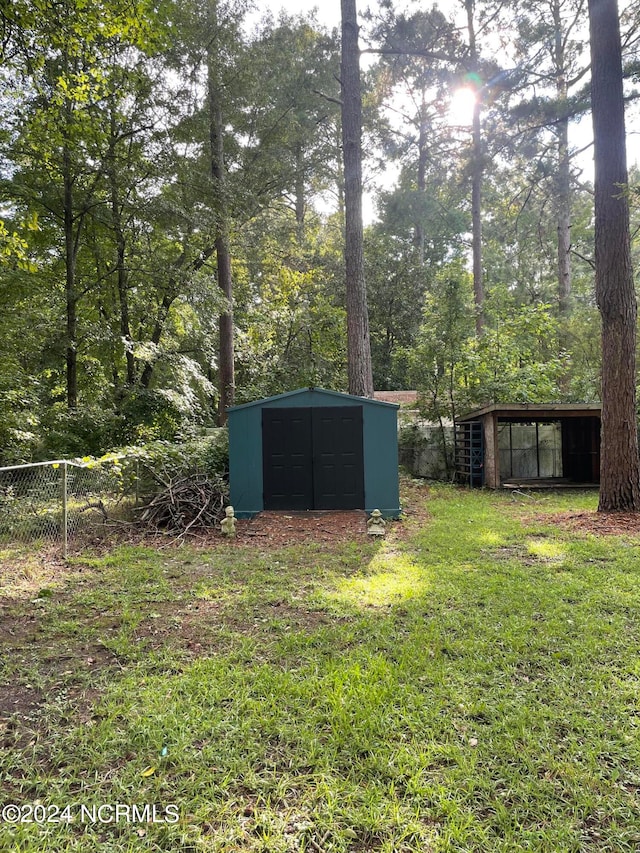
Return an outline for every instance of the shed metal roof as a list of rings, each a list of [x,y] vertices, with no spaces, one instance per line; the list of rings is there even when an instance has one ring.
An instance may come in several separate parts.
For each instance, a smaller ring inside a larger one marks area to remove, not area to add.
[[[323,395],[333,396],[340,399],[349,398],[361,405],[366,404],[389,408],[398,409],[399,405],[397,404],[369,398],[357,396],[316,387],[306,387],[260,399],[229,408],[228,411],[231,412],[258,406],[310,392],[317,392]]]
[[[507,417],[512,418],[520,416],[524,419],[528,415],[538,417],[548,417],[552,418],[571,417],[582,415],[601,416],[601,403],[567,403],[547,404],[513,403],[496,403],[477,409],[457,418],[457,422],[463,422],[476,420],[488,414],[494,413],[499,417]]]

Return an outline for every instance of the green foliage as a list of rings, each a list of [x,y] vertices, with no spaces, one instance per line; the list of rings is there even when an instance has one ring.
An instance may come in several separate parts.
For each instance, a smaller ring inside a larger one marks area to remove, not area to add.
[[[0,465],[7,465],[18,464],[33,461],[36,455],[40,433],[40,422],[35,413],[37,409],[37,395],[34,388],[12,388],[5,378],[4,387],[0,387]]]
[[[471,285],[470,277],[461,264],[449,266],[448,271],[437,278],[437,290],[427,296],[422,324],[416,345],[407,354],[411,378],[420,394],[421,411],[426,418],[437,422],[455,417],[456,413],[489,403],[506,402],[552,402],[560,399],[563,393],[561,383],[566,371],[566,355],[557,353],[555,346],[558,324],[549,305],[515,305],[513,299],[502,297],[495,301],[483,336],[478,339],[474,333]]]
[[[450,264],[437,274],[433,290],[426,297],[421,327],[415,345],[405,352],[411,382],[419,393],[419,402],[423,416],[436,422],[456,416],[459,394],[469,383],[466,373],[468,347],[472,344],[474,334],[471,278],[461,262]]]
[[[54,459],[68,459],[87,456],[100,456],[108,449],[121,443],[118,438],[123,426],[123,421],[113,410],[96,405],[86,405],[70,411],[62,401],[50,406],[41,417],[40,428],[41,437],[37,450],[37,459],[43,461]]]
[[[107,459],[114,455],[142,460],[150,468],[157,472],[159,477],[168,480],[180,476],[202,473],[223,476],[228,473],[228,433],[226,428],[217,428],[209,435],[193,438],[183,442],[155,441],[142,445],[119,448],[114,454],[107,454]]]
[[[326,230],[311,222],[306,226],[304,240],[300,242],[296,222],[289,214],[271,221],[275,231],[260,234],[247,256],[246,266],[237,272],[236,285],[239,303],[238,320],[241,327],[237,336],[239,400],[249,400],[302,387],[317,386],[342,390],[346,384],[345,332],[346,324],[344,307],[336,296],[335,253],[327,238]]]
[[[4,221],[0,220],[0,268],[12,265],[16,265],[20,269],[27,271],[34,272],[37,268],[34,263],[30,260],[28,255],[29,243],[16,231],[11,231],[7,230]],[[32,217],[30,226],[33,230],[37,230],[37,217]]]
[[[111,484],[110,490],[104,489],[104,493],[131,497],[135,495],[137,504],[142,500],[150,500],[157,496],[163,517],[165,507],[170,510],[165,520],[179,521],[181,510],[177,503],[179,497],[171,492],[173,485],[180,484],[184,512],[198,513],[197,501],[199,490],[215,501],[219,509],[228,495],[229,452],[227,428],[217,428],[209,434],[179,442],[158,440],[143,444],[122,447],[100,456],[84,455],[81,460],[83,466],[99,472],[104,486],[108,477]],[[184,531],[184,524],[179,524],[180,531]],[[154,522],[160,521],[155,517]]]
[[[184,398],[163,390],[134,389],[121,399],[117,409],[96,404],[84,404],[70,411],[62,401],[52,405],[41,417],[37,425],[38,441],[35,436],[31,439],[35,446],[33,454],[37,459],[70,458],[89,456],[101,456],[106,452],[123,446],[145,444],[158,441],[169,443],[192,436],[197,428],[197,415],[184,404]]]
[[[134,476],[137,481],[135,488],[138,495],[153,495],[166,488],[173,482],[184,482],[202,477],[219,492],[221,489],[226,493],[227,488],[225,484],[228,477],[229,464],[228,449],[228,433],[226,428],[218,428],[210,435],[200,437],[181,442],[155,441],[143,445],[124,447],[97,460],[98,465],[113,459],[123,459],[123,478],[130,480],[129,491],[134,487]]]
[[[244,177],[255,203],[265,204],[269,195],[295,212],[299,237],[304,231],[307,220],[312,214],[311,202],[334,187],[339,172],[340,149],[336,142],[340,121],[339,44],[335,33],[326,32],[313,21],[281,12],[278,21],[264,20],[258,37],[248,46],[247,59],[249,71],[245,78],[245,90],[251,97],[251,106],[247,113],[250,118],[248,132],[250,141],[245,150]]]
[[[421,264],[411,243],[385,232],[380,226],[365,230],[365,269],[370,328],[373,375],[376,389],[393,389],[405,387],[408,380],[405,362],[402,357],[403,349],[409,349],[415,341],[421,320],[420,313],[414,307],[422,303],[432,275],[432,267]]]
[[[507,402],[537,403],[557,401],[562,396],[559,384],[566,368],[565,354],[558,354],[554,346],[558,324],[548,304],[516,307],[506,304],[494,315],[481,339],[469,340],[464,357],[465,385],[461,396],[467,404]]]
[[[118,409],[88,403],[70,411],[61,401],[53,405],[41,417],[40,426],[42,437],[37,450],[37,458],[44,460],[54,458],[71,458],[89,456],[100,456],[110,449],[133,443],[137,444],[156,440],[173,441],[191,425],[191,421],[178,406],[172,396],[154,391],[138,390],[124,397]]]
[[[16,0],[2,5],[0,99],[0,302],[0,457],[8,462],[53,456],[99,455],[114,446],[187,436],[216,419],[220,314],[227,308],[217,280],[215,237],[224,211],[233,256],[236,387],[239,402],[309,384],[344,389],[346,362],[338,39],[311,16],[267,15],[250,30],[245,24],[246,4],[215,3],[217,25],[212,31],[212,5],[196,0],[181,3],[116,0]],[[365,181],[374,181],[376,168],[398,179],[377,192],[378,221],[365,231],[365,260],[375,387],[418,387],[424,414],[436,420],[489,400],[594,400],[599,396],[599,321],[593,298],[592,193],[573,170],[571,181],[572,292],[566,316],[560,317],[557,286],[558,126],[548,121],[563,118],[555,73],[563,63],[569,77],[582,72],[585,48],[571,22],[580,4],[561,4],[560,32],[566,32],[565,58],[547,49],[558,22],[541,18],[533,0],[511,20],[490,4],[476,3],[479,54],[485,34],[500,25],[501,45],[519,59],[517,72],[479,61],[484,116],[483,257],[487,326],[483,339],[475,340],[469,274],[469,128],[453,126],[448,106],[461,77],[454,59],[467,55],[458,29],[438,10],[397,10],[386,0],[367,17],[368,38],[383,51],[365,77]],[[209,104],[203,96],[207,71],[217,74],[224,119],[225,196],[221,198],[211,177]],[[70,358],[76,359],[76,400],[67,396]],[[580,106],[582,85],[578,78],[565,103]],[[630,175],[632,205],[637,199],[637,174]]]
[[[144,443],[156,440],[173,441],[184,426],[185,418],[176,401],[169,395],[143,389],[135,389],[124,398],[119,407],[119,412],[122,422],[122,437],[120,443]]]

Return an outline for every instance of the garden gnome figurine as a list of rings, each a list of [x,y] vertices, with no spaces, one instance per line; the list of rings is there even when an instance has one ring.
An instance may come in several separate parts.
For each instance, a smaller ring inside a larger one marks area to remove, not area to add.
[[[385,522],[379,509],[374,509],[372,512],[370,517],[367,522],[367,533],[371,535],[385,536]]]
[[[227,537],[235,537],[236,533],[236,519],[234,513],[234,508],[231,506],[227,506],[225,510],[225,517],[221,522],[221,529],[223,534]]]

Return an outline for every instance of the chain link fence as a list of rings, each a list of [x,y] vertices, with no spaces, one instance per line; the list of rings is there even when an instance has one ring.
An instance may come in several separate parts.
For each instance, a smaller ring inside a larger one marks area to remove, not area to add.
[[[39,542],[60,542],[63,558],[67,557],[69,541],[83,531],[105,525],[108,520],[126,518],[138,501],[140,482],[138,459],[120,458],[83,462],[64,460],[0,468],[0,544],[31,544]]]

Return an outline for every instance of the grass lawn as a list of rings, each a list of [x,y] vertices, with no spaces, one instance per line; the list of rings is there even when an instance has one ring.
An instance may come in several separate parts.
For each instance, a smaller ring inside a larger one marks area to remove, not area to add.
[[[597,495],[571,492],[528,497],[409,484],[405,485],[406,522],[392,526],[384,542],[359,538],[277,545],[259,539],[204,548],[120,546],[105,554],[84,554],[53,570],[35,557],[16,572],[15,555],[2,554],[0,650],[2,654],[1,802],[0,851],[250,851],[324,853],[331,851],[550,851],[640,851],[640,565],[637,535],[594,535],[563,524],[558,514],[596,509]]]

